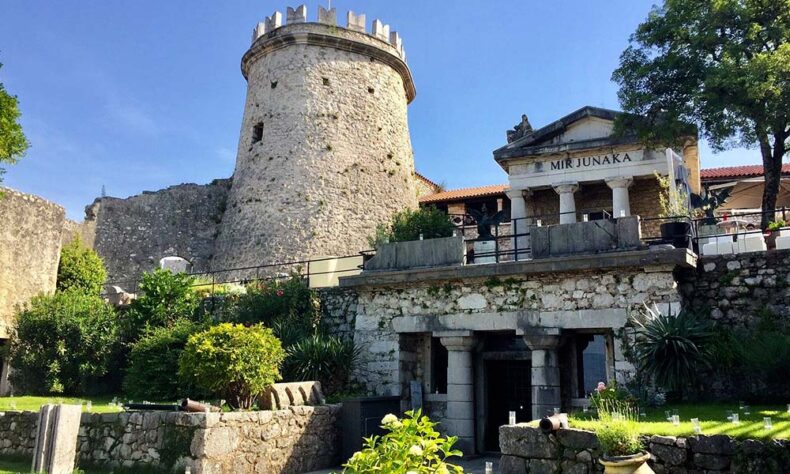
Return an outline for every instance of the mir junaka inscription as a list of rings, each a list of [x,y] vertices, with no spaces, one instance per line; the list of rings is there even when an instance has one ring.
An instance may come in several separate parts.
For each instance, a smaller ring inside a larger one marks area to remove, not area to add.
[[[633,161],[628,152],[624,153],[614,153],[602,155],[574,158],[570,158],[553,161],[550,164],[550,170],[560,170],[576,168],[584,168],[605,165],[609,165],[629,162]]]

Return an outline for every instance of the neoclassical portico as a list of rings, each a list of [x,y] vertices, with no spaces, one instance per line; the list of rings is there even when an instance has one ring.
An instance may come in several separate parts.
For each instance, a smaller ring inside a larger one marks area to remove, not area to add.
[[[527,217],[536,217],[549,224],[567,224],[579,221],[583,214],[610,215],[614,218],[632,215],[632,193],[645,191],[655,194],[654,198],[641,201],[654,203],[659,189],[655,183],[655,174],[666,175],[687,165],[663,151],[645,148],[634,136],[614,136],[613,123],[619,112],[592,107],[585,107],[542,128],[519,135],[512,135],[513,141],[493,152],[495,159],[508,174],[510,188],[508,195],[511,199],[511,216],[521,228]],[[538,193],[542,200],[529,209],[527,205]],[[689,155],[690,166],[698,165],[696,155]],[[632,186],[636,180],[651,184],[647,186]],[[699,183],[688,183],[693,191],[699,188]],[[607,187],[611,197],[603,200]],[[555,200],[552,204],[545,200]]]

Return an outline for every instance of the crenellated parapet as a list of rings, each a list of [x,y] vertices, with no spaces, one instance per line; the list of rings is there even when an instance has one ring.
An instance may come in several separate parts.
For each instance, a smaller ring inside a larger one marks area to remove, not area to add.
[[[348,11],[346,17],[346,24],[345,29],[365,34],[391,45],[397,52],[401,59],[405,61],[406,57],[402,39],[396,31],[391,31],[390,25],[384,23],[378,19],[373,20],[371,31],[367,31],[366,14],[357,14],[352,11]],[[260,38],[284,26],[303,23],[309,23],[307,5],[302,5],[296,8],[288,7],[285,16],[285,23],[283,23],[283,14],[276,10],[272,15],[268,16],[253,29],[252,44]],[[336,8],[325,9],[319,5],[315,23],[331,26],[338,27]]]

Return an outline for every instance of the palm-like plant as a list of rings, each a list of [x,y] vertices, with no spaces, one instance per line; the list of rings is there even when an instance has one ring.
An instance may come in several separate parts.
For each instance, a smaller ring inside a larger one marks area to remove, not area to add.
[[[330,395],[339,391],[347,385],[360,354],[360,350],[356,347],[352,341],[335,336],[316,333],[299,341],[287,348],[287,356],[283,366],[283,373],[286,380],[319,380],[325,393]]]
[[[711,330],[709,324],[690,311],[682,310],[676,315],[670,314],[665,315],[656,310],[647,308],[647,322],[635,321],[638,327],[634,347],[635,356],[638,369],[647,375],[652,376],[657,384],[670,390],[681,390],[695,381],[700,370],[710,367],[710,357],[707,344],[711,337]]]

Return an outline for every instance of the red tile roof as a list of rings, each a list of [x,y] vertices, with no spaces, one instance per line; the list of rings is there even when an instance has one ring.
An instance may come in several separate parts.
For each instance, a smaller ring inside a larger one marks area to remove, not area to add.
[[[426,203],[447,202],[456,201],[473,198],[492,196],[503,194],[508,187],[507,185],[491,185],[479,187],[465,188],[446,191],[424,196],[420,200],[421,203]]]
[[[723,179],[733,178],[752,177],[763,176],[763,165],[744,165],[746,166],[724,167],[703,169],[699,172],[701,180]],[[790,174],[790,164],[783,164],[782,169],[782,174]]]

